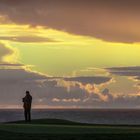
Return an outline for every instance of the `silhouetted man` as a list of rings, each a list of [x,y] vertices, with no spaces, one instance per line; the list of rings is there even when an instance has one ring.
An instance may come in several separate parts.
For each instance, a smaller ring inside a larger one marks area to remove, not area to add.
[[[27,122],[31,121],[31,108],[32,100],[32,96],[31,96],[29,91],[26,91],[26,95],[23,99],[23,103],[24,111],[25,121]]]

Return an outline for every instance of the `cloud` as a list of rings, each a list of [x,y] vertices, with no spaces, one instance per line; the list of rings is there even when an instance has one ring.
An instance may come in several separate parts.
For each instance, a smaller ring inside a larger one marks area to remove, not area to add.
[[[57,42],[53,40],[48,38],[36,36],[0,36],[0,40],[7,40],[15,42],[30,43],[34,43],[37,42],[35,43],[44,42]]]
[[[61,100],[57,98],[53,98],[52,101],[55,102],[80,102],[82,100],[80,99],[74,99],[76,98],[68,99],[61,99]]]
[[[53,98],[52,102],[53,100],[54,105],[61,105],[66,107],[70,107],[70,104],[72,107],[72,105],[76,107],[87,108],[138,108],[139,106],[140,98],[139,94],[132,95],[134,94],[127,95],[123,94],[125,95],[119,95],[116,97],[111,94],[109,90],[109,89],[106,88],[102,90],[102,94],[104,94],[106,96],[107,100],[105,101],[101,100],[97,97],[93,96],[86,97],[82,99],[77,99],[73,98],[67,99],[63,98],[65,99]]]
[[[101,76],[96,76],[88,77],[90,76],[80,77],[49,77],[36,72],[30,71],[28,69],[24,69],[24,65],[16,63],[17,64],[5,63],[1,63],[0,66],[5,67],[0,69],[0,87],[1,91],[0,96],[0,107],[9,107],[9,105],[16,107],[22,107],[22,98],[25,94],[25,91],[28,90],[30,91],[33,97],[33,107],[46,107],[44,106],[51,107],[69,107],[88,108],[92,108],[101,107],[106,108],[111,107],[109,108],[130,107],[134,107],[134,108],[139,106],[140,97],[140,93],[132,93],[124,94],[126,93],[119,94],[115,94],[110,91],[110,87],[107,86],[109,82],[113,81],[111,77]],[[123,69],[128,70],[125,66],[124,68],[111,68],[115,71],[117,69],[117,71]],[[135,71],[140,70],[136,67],[131,67],[128,69]],[[98,88],[103,84],[102,88]],[[12,70],[11,67],[15,67]]]
[[[107,68],[108,71],[113,74],[123,76],[128,76],[133,77],[138,80],[140,79],[140,66],[131,66],[133,67],[129,66],[131,67],[117,67]]]
[[[112,101],[114,97],[113,96],[110,92],[108,88],[104,88],[106,89],[103,89],[102,94],[105,96],[107,96],[107,100],[110,101]]]
[[[111,0],[106,1],[102,0],[70,0],[72,1],[64,0],[59,1],[57,0],[29,0],[31,1],[26,0],[22,1],[23,0],[0,0],[0,14],[5,17],[3,22],[7,19],[10,23],[13,22],[19,24],[28,24],[34,27],[40,25],[38,26],[43,26],[48,28],[52,28],[64,31],[75,34],[82,35],[90,36],[104,40],[118,42],[128,42],[126,43],[140,42],[140,33],[139,28],[140,20],[139,16],[140,10],[140,0],[123,0],[119,1]]]
[[[16,64],[6,63],[0,63],[0,67],[19,67],[24,66],[26,65],[15,63]]]
[[[9,56],[13,54],[14,54],[14,50],[13,50],[10,48],[1,43],[0,44],[0,62],[1,64],[4,60],[4,57]]]
[[[81,82],[83,84],[99,84],[107,82],[111,80],[113,78],[100,76],[89,77],[83,76],[85,77],[76,77],[64,78],[65,81]]]
[[[91,98],[95,100],[102,101],[104,102],[103,95],[92,92],[92,95],[88,94],[88,90],[86,89],[87,88],[90,88],[91,91],[92,90],[92,86],[91,89],[89,86],[91,84],[86,84],[86,85],[88,87],[84,88],[81,87],[85,85],[80,85],[77,84],[71,88],[69,92],[65,86],[60,86],[59,83],[63,78],[61,77],[58,78],[54,77],[50,77],[34,72],[23,69],[23,67],[17,64],[8,64],[2,64],[7,67],[4,68],[6,69],[0,69],[0,87],[1,91],[0,98],[0,106],[5,106],[5,107],[10,105],[15,106],[19,106],[21,108],[22,104],[21,100],[24,95],[24,92],[27,90],[31,91],[31,93],[33,96],[33,106],[44,106],[53,107],[57,106],[70,107],[75,106],[80,107],[83,101],[88,98]],[[14,69],[10,69],[9,66],[15,67]]]
[[[139,94],[127,94],[129,95],[122,94],[115,96],[112,94],[108,88],[104,88],[101,90],[95,90],[96,87],[91,80],[84,80],[83,85],[78,79],[78,82],[69,81],[65,81],[63,77],[55,78],[57,77],[49,77],[35,72],[29,71],[20,67],[17,65],[13,65],[14,69],[9,69],[9,66],[4,69],[0,69],[0,87],[1,91],[0,96],[0,107],[9,107],[10,105],[16,107],[22,107],[22,98],[25,94],[25,91],[28,90],[30,91],[33,97],[33,107],[45,107],[43,106],[52,107],[69,107],[90,108],[101,107],[106,108],[110,107],[114,108],[121,107],[136,107],[139,105],[140,97],[139,99]],[[70,84],[70,90],[67,90],[67,87],[63,84],[60,84],[61,81],[66,82],[65,84]],[[102,82],[96,82],[100,84]],[[96,80],[93,77],[94,81]]]
[[[80,90],[85,91],[86,95],[85,97],[98,99],[98,100],[103,101],[103,102],[108,100],[108,97],[100,92],[99,88],[97,88],[97,85],[106,84],[108,84],[108,82],[111,82],[112,78],[108,77],[103,77],[100,76],[96,77],[78,77],[62,78],[64,79],[57,82],[58,86],[67,88],[67,91],[70,92],[76,89],[76,88],[78,89],[82,89]]]
[[[0,74],[1,84],[3,83],[8,84],[9,81],[9,83],[14,82],[26,81],[30,80],[28,81],[35,80],[45,79],[48,77],[41,75],[40,75],[37,73],[29,71],[25,71],[24,69],[0,69]]]
[[[24,94],[25,90],[29,90],[33,88],[31,87],[38,87],[37,82],[35,81],[39,80],[46,79],[48,78],[44,76],[34,72],[27,71],[23,69],[16,68],[17,66],[16,67],[15,65],[15,69],[10,69],[6,68],[4,69],[0,69],[0,86],[1,90],[0,97],[0,105],[6,105],[4,106],[15,105],[20,106],[22,103],[20,98],[25,95]]]
[[[135,94],[137,95],[126,95],[128,96],[124,95],[121,95],[116,98],[114,98],[114,99],[109,101],[109,102],[104,103],[101,105],[107,108],[139,108],[140,97],[139,94]]]
[[[55,77],[51,77],[27,70],[21,65],[19,64],[11,64],[5,63],[7,64],[1,64],[1,65],[6,67],[4,69],[0,69],[0,87],[1,91],[0,98],[0,106],[9,107],[9,105],[16,107],[21,107],[22,105],[22,100],[21,100],[24,95],[26,90],[29,90],[33,96],[33,106],[54,106],[61,105],[61,102],[57,103],[53,103],[55,98],[60,100],[63,102],[63,106],[65,105],[70,106],[76,103],[85,98],[86,94],[86,92],[78,88],[78,87],[74,90],[69,93],[68,92],[66,88],[57,86],[57,81]],[[9,68],[12,66],[14,69]]]

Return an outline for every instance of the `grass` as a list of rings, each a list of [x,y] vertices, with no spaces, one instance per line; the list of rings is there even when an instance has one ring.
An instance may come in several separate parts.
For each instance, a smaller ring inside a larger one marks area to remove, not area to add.
[[[126,140],[131,139],[136,140],[140,140],[140,127],[138,126],[120,126],[98,125],[82,124],[64,120],[52,119],[41,119],[39,120],[34,120],[30,123],[24,123],[24,121],[20,121],[16,122],[1,124],[0,127],[0,140],[27,140],[85,140],[83,139],[90,140],[113,140],[122,139]]]

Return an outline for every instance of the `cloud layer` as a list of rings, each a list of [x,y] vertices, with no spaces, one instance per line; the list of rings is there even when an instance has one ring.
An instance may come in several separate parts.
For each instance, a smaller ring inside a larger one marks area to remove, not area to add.
[[[138,80],[140,79],[140,66],[132,66],[130,67],[117,67],[107,68],[108,71],[113,74],[122,76],[126,76],[133,77]]]
[[[111,78],[110,77],[96,76],[92,76],[88,77],[84,76],[85,77],[76,77],[64,78],[65,81],[69,81],[80,82],[83,84],[99,84],[107,82],[111,80]]]
[[[29,0],[31,1],[25,0],[26,1],[18,0],[0,0],[0,14],[5,20],[19,24],[28,24],[32,26],[37,26],[37,25],[56,29],[80,35],[92,36],[93,37],[98,38],[109,41],[120,42],[140,42],[140,34],[139,30],[140,19],[139,15],[140,11],[140,0],[123,0],[119,1],[111,0],[106,1],[102,0],[70,0],[72,1],[64,0],[59,1],[55,0]]]
[[[73,108],[71,107],[86,108],[94,108],[99,107],[106,108],[110,107],[111,108],[124,107],[122,108],[129,107],[138,107],[140,99],[139,97],[139,93],[135,94],[121,94],[115,95],[110,92],[109,88],[104,88],[109,84],[107,83],[112,81],[110,77],[105,77],[101,76],[97,77],[65,77],[50,77],[34,72],[24,69],[23,65],[19,64],[2,64],[1,63],[0,68],[4,66],[5,68],[0,69],[0,87],[1,91],[0,98],[0,107],[6,107],[10,105],[16,107],[22,107],[22,98],[25,94],[26,89],[27,90],[31,91],[31,93],[33,97],[33,107],[66,107]],[[101,85],[104,84],[104,86]]]

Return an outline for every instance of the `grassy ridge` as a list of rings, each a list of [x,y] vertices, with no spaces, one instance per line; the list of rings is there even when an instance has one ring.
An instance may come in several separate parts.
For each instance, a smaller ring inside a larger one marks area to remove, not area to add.
[[[63,125],[87,125],[87,124],[83,123],[80,123],[67,120],[57,119],[35,119],[37,120],[33,120],[32,119],[31,124],[48,124],[46,125],[50,124],[53,125],[51,124],[56,125],[60,125],[58,124]],[[25,124],[25,121],[16,121],[14,122],[8,122],[8,124],[11,123],[21,124]],[[88,126],[89,125],[90,125],[89,123]]]
[[[140,127],[136,126],[138,127],[132,126],[133,127],[127,126],[112,126],[94,125],[82,124],[69,121],[53,119],[41,119],[39,120],[33,120],[31,124],[26,124],[22,121],[11,123],[1,124],[0,127],[0,139],[5,140],[12,140],[10,139],[19,140],[25,139],[28,140],[33,139],[44,140],[48,139],[49,140],[83,140],[85,139],[90,140],[99,139],[104,140],[127,139],[140,140]]]

